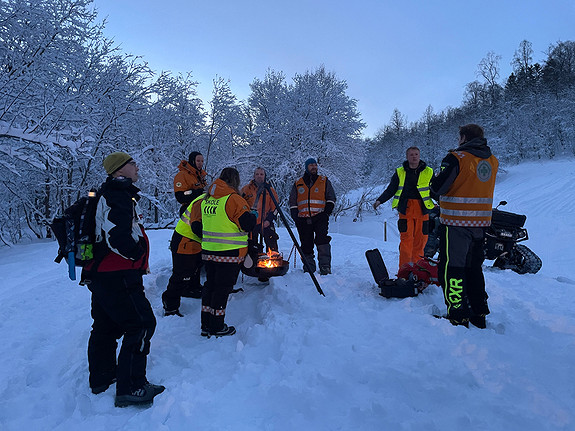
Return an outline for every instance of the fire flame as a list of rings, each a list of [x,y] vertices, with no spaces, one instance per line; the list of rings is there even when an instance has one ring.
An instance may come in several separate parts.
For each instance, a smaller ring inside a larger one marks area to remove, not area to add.
[[[273,268],[278,267],[283,265],[283,258],[281,254],[275,251],[269,250],[268,253],[261,256],[259,258],[257,266],[263,268]]]

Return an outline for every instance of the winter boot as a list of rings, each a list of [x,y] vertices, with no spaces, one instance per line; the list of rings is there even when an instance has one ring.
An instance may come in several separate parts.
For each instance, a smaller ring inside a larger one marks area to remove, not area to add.
[[[237,332],[234,326],[229,326],[225,323],[221,329],[217,331],[209,333],[216,337],[229,336],[233,335]]]
[[[115,406],[118,407],[137,406],[141,406],[148,405],[152,403],[155,396],[161,393],[165,390],[165,387],[161,385],[154,385],[147,382],[143,387],[132,391],[131,393],[122,395],[116,395],[115,400]]]
[[[304,255],[302,261],[303,266],[304,264],[304,272],[308,272],[308,270],[305,264],[306,261],[307,263],[307,264],[311,270],[311,272],[315,272],[316,270],[316,266],[314,253],[309,255]],[[305,259],[305,263],[304,261],[303,259]]]
[[[227,324],[223,324],[225,325],[219,330],[214,332],[210,332],[210,331],[204,328],[202,328],[201,332],[201,336],[203,337],[210,338],[211,336],[215,336],[216,338],[224,336],[230,336],[235,334],[236,330],[234,326],[228,326]]]
[[[173,315],[180,317],[184,317],[183,314],[180,313],[179,308],[178,309],[172,310],[165,310],[164,315],[165,316],[175,316]]]
[[[91,388],[92,393],[95,394],[99,394],[106,391],[112,384],[116,382],[116,378],[114,377],[112,378],[111,378],[109,382],[98,386],[92,387]]]
[[[172,297],[174,290],[166,290],[162,295],[162,303],[164,311],[165,316],[177,315],[183,317],[179,312],[180,300],[179,296]]]
[[[477,315],[471,315],[469,319],[469,323],[470,323],[476,327],[481,329],[485,329],[486,327],[486,318],[485,316]]]
[[[328,242],[327,244],[322,244],[317,246],[318,252],[318,260],[320,271],[320,275],[324,275],[331,274],[331,246]]]

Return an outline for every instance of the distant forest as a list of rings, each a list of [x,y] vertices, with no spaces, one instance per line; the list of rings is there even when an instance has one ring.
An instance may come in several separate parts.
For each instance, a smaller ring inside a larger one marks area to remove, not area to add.
[[[375,180],[386,177],[400,159],[389,160],[387,154],[401,154],[409,145],[417,145],[421,150],[422,156],[430,166],[437,167],[447,150],[456,146],[458,126],[473,122],[483,126],[490,146],[502,164],[515,164],[525,160],[550,159],[575,155],[575,41],[558,42],[549,46],[546,59],[541,62],[534,62],[532,44],[524,39],[515,52],[512,61],[513,71],[510,76],[501,78],[499,72],[500,56],[490,51],[477,67],[476,76],[482,78],[466,85],[464,99],[460,107],[447,109],[436,113],[430,105],[419,121],[409,124],[401,113],[395,109],[389,124],[382,128],[374,138],[367,140],[369,172]]]
[[[329,176],[339,197],[336,215],[353,210],[358,216],[372,197],[368,189],[359,201],[350,201],[346,193],[364,185],[385,183],[409,146],[417,145],[430,166],[437,167],[445,152],[455,145],[458,126],[472,121],[484,126],[490,146],[503,163],[568,156],[575,154],[575,41],[558,42],[550,45],[544,62],[534,62],[531,44],[524,40],[515,52],[512,75],[502,79],[499,75],[499,56],[489,52],[477,69],[479,80],[468,84],[462,106],[436,112],[429,106],[420,121],[409,124],[398,110],[374,138],[362,138],[363,123],[355,100],[347,96],[347,83],[322,66],[288,78],[281,72],[270,69],[250,84],[251,92],[247,100],[238,100],[225,79],[214,77],[212,97],[205,105],[198,97],[194,77],[154,71],[137,54],[125,53],[103,35],[104,23],[99,21],[90,0],[3,0],[0,4],[0,243],[8,245],[32,238],[50,237],[48,222],[70,204],[106,178],[100,162],[110,151],[127,151],[138,163],[147,225],[161,227],[172,225],[178,213],[172,187],[177,165],[192,151],[203,152],[210,179],[216,178],[224,166],[236,166],[246,184],[257,165],[266,169],[284,203],[294,181],[303,173],[303,161],[311,156],[318,158],[321,173]]]

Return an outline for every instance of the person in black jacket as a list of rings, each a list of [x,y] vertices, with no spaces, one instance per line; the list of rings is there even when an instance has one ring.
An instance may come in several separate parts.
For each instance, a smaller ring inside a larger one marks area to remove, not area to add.
[[[398,230],[400,234],[399,255],[399,268],[407,264],[416,262],[424,256],[424,248],[428,239],[429,225],[429,212],[435,206],[431,198],[429,187],[429,183],[433,175],[433,170],[424,161],[420,160],[420,150],[416,147],[409,147],[406,151],[406,159],[401,166],[396,169],[387,188],[378,198],[373,205],[374,209],[393,197],[392,208],[397,210],[399,214],[398,225]]]
[[[103,392],[116,381],[115,406],[120,407],[152,403],[154,397],[164,390],[164,386],[148,383],[146,376],[146,362],[150,347],[150,340],[155,331],[156,321],[152,308],[145,295],[142,276],[148,272],[149,242],[141,222],[141,215],[137,205],[139,189],[132,184],[138,180],[138,168],[135,161],[126,153],[116,151],[104,159],[103,165],[109,176],[101,187],[96,213],[96,231],[95,258],[91,265],[84,268],[82,277],[92,293],[92,311],[93,323],[88,345],[89,378],[91,390],[95,394]],[[121,348],[116,360],[117,340],[123,337]]]

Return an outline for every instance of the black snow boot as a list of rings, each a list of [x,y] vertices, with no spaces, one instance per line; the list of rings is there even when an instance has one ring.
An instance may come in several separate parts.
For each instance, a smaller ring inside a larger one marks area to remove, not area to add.
[[[175,316],[173,315],[180,317],[184,317],[179,310],[180,309],[177,309],[173,310],[165,310],[164,315],[165,316]]]
[[[99,394],[106,391],[112,384],[116,382],[116,378],[114,377],[110,379],[109,382],[98,386],[92,387],[91,388],[92,393],[95,394]]]
[[[481,315],[474,315],[469,317],[469,322],[476,327],[481,329],[485,329],[486,327],[486,317]]]
[[[328,242],[327,244],[322,244],[317,246],[318,252],[318,260],[320,271],[320,275],[324,275],[331,274],[331,246]]]
[[[308,270],[303,260],[304,258],[306,263],[307,261],[308,266],[311,270],[311,272],[315,272],[316,270],[316,266],[314,253],[309,255],[304,255],[302,261],[304,272],[308,272]]]
[[[202,327],[201,336],[209,338],[214,335],[216,338],[224,336],[230,336],[235,334],[236,330],[234,326],[229,326],[225,323],[222,328],[223,329],[221,329],[217,331],[209,331],[203,328]]]
[[[132,391],[131,393],[122,395],[116,395],[115,400],[115,407],[141,406],[148,405],[152,403],[155,396],[161,393],[165,390],[165,387],[161,385],[154,385],[146,382],[143,387]]]

